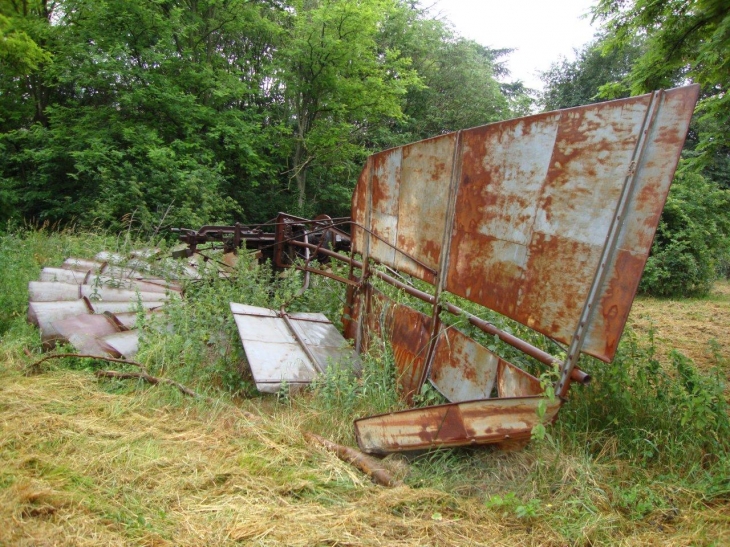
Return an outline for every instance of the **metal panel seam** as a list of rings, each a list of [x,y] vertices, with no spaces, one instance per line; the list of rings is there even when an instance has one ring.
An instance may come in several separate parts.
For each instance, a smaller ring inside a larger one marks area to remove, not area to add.
[[[640,134],[633,153],[624,182],[620,198],[616,208],[597,269],[577,327],[572,339],[561,373],[556,392],[561,397],[565,396],[570,385],[569,377],[580,356],[580,352],[596,310],[595,301],[608,273],[607,267],[613,259],[623,225],[623,215],[634,188],[637,172],[641,158],[645,150],[649,134],[661,105],[665,92],[661,90],[653,93],[645,115]]]

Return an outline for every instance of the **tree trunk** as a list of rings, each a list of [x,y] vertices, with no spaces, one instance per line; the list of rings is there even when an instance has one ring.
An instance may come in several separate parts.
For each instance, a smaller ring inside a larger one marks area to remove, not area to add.
[[[306,197],[306,181],[307,169],[306,161],[304,158],[305,153],[303,137],[300,136],[297,140],[295,148],[294,161],[294,177],[296,182],[298,195],[297,205],[299,214],[303,214]]]

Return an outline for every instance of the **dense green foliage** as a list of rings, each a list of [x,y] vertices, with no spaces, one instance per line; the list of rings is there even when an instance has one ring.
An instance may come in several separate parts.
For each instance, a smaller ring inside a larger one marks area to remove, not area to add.
[[[701,175],[681,170],[676,176],[665,206],[641,283],[640,291],[659,296],[694,296],[708,294],[718,272],[725,269],[730,259],[730,190],[722,189]]]
[[[24,219],[93,222],[118,228],[131,218],[143,226],[267,220],[277,212],[348,214],[351,189],[368,152],[441,132],[501,119],[524,109],[529,100],[519,83],[502,86],[496,82],[498,52],[460,38],[411,2],[396,0],[167,0],[156,2],[144,0],[0,0],[0,211],[0,223]]]
[[[621,98],[629,95],[628,89],[617,89],[616,82],[621,82],[630,72],[633,64],[642,51],[641,42],[637,39],[618,48],[606,49],[606,37],[598,37],[576,52],[576,58],[572,61],[564,58],[553,64],[549,70],[541,74],[541,78],[545,85],[541,98],[541,103],[545,110],[551,110],[573,107],[602,101],[606,99],[606,94],[610,88],[611,98]]]
[[[727,93],[730,86],[730,61],[727,54],[730,49],[730,12],[726,0],[601,0],[594,11],[595,18],[602,22],[609,34],[608,48],[620,49],[634,41],[636,35],[645,35],[646,48],[633,66],[625,81],[633,95],[657,89],[670,87],[680,81],[691,80],[702,85],[702,96],[698,111],[706,123],[700,136],[699,148],[702,153],[698,159],[711,162],[715,153],[727,155],[730,151],[730,98]]]

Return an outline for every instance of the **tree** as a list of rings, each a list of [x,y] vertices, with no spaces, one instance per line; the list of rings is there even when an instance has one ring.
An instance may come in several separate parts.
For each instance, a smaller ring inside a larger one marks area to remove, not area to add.
[[[0,159],[0,186],[6,199],[22,203],[18,211],[22,216],[54,221],[76,218],[99,220],[115,228],[132,212],[136,220],[150,225],[167,213],[167,220],[179,224],[199,224],[216,220],[232,220],[253,185],[275,181],[278,169],[272,165],[268,148],[279,128],[265,116],[266,99],[262,82],[271,75],[271,45],[278,28],[268,3],[239,0],[171,0],[160,3],[141,0],[65,0],[55,3],[52,28],[54,40],[46,40],[54,61],[36,76],[38,83],[3,79],[0,99],[28,94],[28,87],[48,90],[37,103],[39,115],[17,118],[0,133],[0,146],[10,152]]]
[[[25,31],[17,27],[16,21],[12,18],[5,17],[0,10],[0,64],[6,74],[14,76],[25,76],[37,70],[41,64],[50,60],[50,55],[31,39]]]
[[[292,127],[292,152],[289,172],[297,187],[297,207],[304,212],[307,195],[307,175],[313,166],[334,167],[345,164],[362,150],[357,137],[384,119],[402,118],[401,99],[409,87],[418,83],[418,76],[409,67],[409,60],[401,56],[397,49],[379,49],[376,39],[378,31],[389,11],[395,9],[395,4],[387,0],[294,0],[280,49],[277,53],[280,69],[279,73]]]
[[[351,192],[365,157],[372,151],[453,130],[495,121],[527,108],[527,96],[521,83],[498,83],[506,50],[493,50],[461,38],[408,0],[0,0],[0,224],[25,218],[39,221],[97,223],[117,230],[130,218],[147,226],[156,226],[163,216],[170,224],[197,225],[213,222],[264,221],[280,210],[296,210],[306,215],[324,210],[340,216],[348,214]]]
[[[680,170],[671,188],[639,289],[643,292],[658,296],[699,296],[707,294],[716,278],[719,269],[730,264],[730,190],[720,188],[700,175],[686,170]]]
[[[513,116],[526,114],[530,106],[528,91],[520,82],[500,83],[497,78],[506,78],[510,75],[501,62],[510,50],[489,48],[458,36],[447,23],[430,17],[429,10],[405,3],[387,20],[380,38],[387,47],[396,48],[411,60],[413,69],[419,74],[423,85],[411,87],[405,97],[404,111],[405,119],[393,124],[389,135],[391,142],[382,142],[386,147],[406,143],[444,133],[481,125]]]
[[[575,52],[576,58],[573,62],[564,58],[552,64],[549,70],[541,73],[541,80],[546,84],[540,100],[545,110],[552,110],[566,108],[599,102],[608,98],[619,98],[629,96],[630,90],[620,84],[631,71],[633,64],[643,51],[641,41],[637,38],[622,44],[621,47],[607,47],[607,40],[605,36],[599,36]]]

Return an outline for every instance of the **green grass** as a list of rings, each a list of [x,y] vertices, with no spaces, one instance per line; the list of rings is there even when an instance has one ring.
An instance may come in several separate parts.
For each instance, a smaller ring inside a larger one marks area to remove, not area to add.
[[[28,280],[36,279],[42,266],[57,266],[68,256],[90,257],[103,248],[126,249],[149,242],[123,242],[107,235],[29,230],[0,236],[0,425],[0,544],[295,545],[538,545],[724,545],[730,543],[730,430],[724,381],[728,372],[725,360],[700,369],[682,355],[658,345],[649,332],[627,330],[613,366],[585,358],[580,365],[596,378],[591,386],[576,386],[547,437],[519,452],[507,453],[490,448],[446,450],[410,456],[390,455],[383,463],[408,486],[391,490],[373,486],[366,477],[332,455],[306,443],[301,432],[311,431],[343,444],[354,445],[352,419],[404,407],[396,395],[392,357],[387,350],[366,355],[361,379],[336,366],[300,395],[262,396],[255,392],[227,303],[234,301],[275,308],[286,302],[290,310],[321,311],[336,323],[345,294],[340,284],[313,277],[311,290],[297,298],[302,279],[297,271],[281,276],[243,257],[232,281],[210,276],[186,288],[186,300],[169,305],[164,329],[153,322],[145,324],[141,351],[137,357],[152,373],[185,383],[214,399],[193,401],[167,385],[154,387],[128,381],[97,381],[92,370],[111,365],[91,360],[47,362],[39,374],[29,375],[28,365],[40,356],[39,334],[25,322]],[[518,327],[491,316],[501,327]]]

